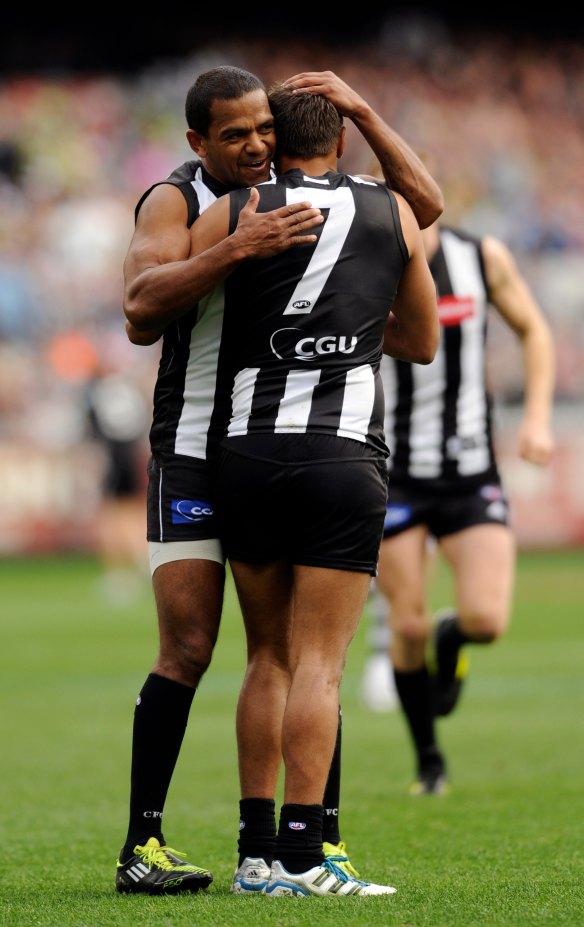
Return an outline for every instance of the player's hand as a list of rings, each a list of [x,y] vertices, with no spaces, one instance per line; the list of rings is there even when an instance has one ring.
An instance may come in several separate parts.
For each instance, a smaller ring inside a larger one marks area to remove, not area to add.
[[[367,104],[362,97],[332,71],[310,72],[304,72],[294,75],[283,82],[284,86],[303,92],[323,95],[333,104],[342,116],[352,118],[360,112]]]
[[[555,443],[552,435],[548,427],[537,423],[533,423],[525,418],[520,426],[518,434],[518,451],[521,458],[534,464],[544,466],[548,464],[554,452]]]
[[[270,257],[292,246],[302,244],[312,244],[317,240],[317,236],[309,231],[325,221],[321,212],[307,201],[295,204],[289,204],[268,212],[258,213],[259,193],[256,187],[251,187],[248,201],[240,212],[237,227],[234,233],[240,247],[246,251],[246,256],[258,258]]]

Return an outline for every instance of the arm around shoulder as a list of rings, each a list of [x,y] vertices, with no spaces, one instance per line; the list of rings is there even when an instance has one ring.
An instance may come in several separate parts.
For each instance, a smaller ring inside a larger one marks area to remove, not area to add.
[[[124,313],[129,324],[128,337],[131,332],[148,334],[151,330],[159,331],[176,317],[177,305],[186,308],[192,304],[191,289],[185,281],[185,264],[190,248],[190,235],[187,226],[187,204],[182,194],[174,185],[162,184],[155,187],[143,203],[137,218],[135,230],[124,263]]]
[[[383,177],[388,187],[404,196],[411,208],[420,229],[427,228],[440,217],[444,209],[444,198],[440,187],[422,161],[400,135],[383,121],[379,115],[367,104],[359,117],[353,120],[370,145],[378,160]]]
[[[175,187],[166,184],[154,189],[142,206],[134,235],[124,266],[125,287],[124,294],[124,313],[129,324],[128,335],[135,344],[151,344],[169,324],[181,318],[228,275],[252,251],[248,239],[241,235],[228,235],[228,196],[221,197],[195,221],[191,229],[187,228],[187,212],[185,199]],[[193,247],[194,241],[199,241],[200,247]]]
[[[308,71],[293,75],[284,83],[300,92],[323,94],[337,109],[341,115],[350,119],[364,137],[379,162],[386,184],[392,189],[403,195],[412,209],[420,228],[426,228],[440,216],[444,209],[444,199],[441,189],[424,164],[402,137],[388,125],[363,97],[331,70],[318,72]]]

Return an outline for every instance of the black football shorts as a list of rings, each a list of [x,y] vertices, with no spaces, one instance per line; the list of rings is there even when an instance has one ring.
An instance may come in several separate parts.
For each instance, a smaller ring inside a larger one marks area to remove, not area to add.
[[[476,525],[485,524],[498,524],[509,525],[509,505],[500,481],[492,481],[479,485],[439,490],[417,484],[397,485],[393,484],[390,477],[383,537],[387,538],[395,536],[416,525],[425,525],[433,536],[438,539]]]
[[[373,449],[355,440],[325,435],[288,435],[235,436],[225,440],[219,457],[215,489],[221,541],[225,555],[233,560],[254,563],[263,563],[284,559],[296,564],[376,574],[387,496],[387,473],[385,459]]]
[[[104,479],[104,495],[108,498],[129,498],[137,496],[143,490],[143,467],[140,450],[136,442],[117,442],[111,441],[104,444],[107,455],[107,464]]]
[[[167,455],[163,457],[151,456],[148,465],[147,511],[147,541],[161,542],[204,540],[218,537],[218,527],[212,497],[209,474],[209,465],[205,460],[179,455]]]

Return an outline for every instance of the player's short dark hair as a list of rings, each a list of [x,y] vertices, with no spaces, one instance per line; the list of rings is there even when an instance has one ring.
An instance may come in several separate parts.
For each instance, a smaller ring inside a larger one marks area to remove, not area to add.
[[[240,68],[226,65],[216,67],[200,74],[187,92],[185,107],[185,113],[188,126],[202,136],[207,138],[211,120],[211,108],[214,101],[218,99],[225,100],[237,99],[251,92],[266,89],[262,81],[252,73]]]
[[[271,110],[274,118],[278,152],[303,159],[325,156],[336,148],[343,123],[342,117],[334,105],[321,94],[293,93],[292,89],[276,84],[270,88],[268,96]]]

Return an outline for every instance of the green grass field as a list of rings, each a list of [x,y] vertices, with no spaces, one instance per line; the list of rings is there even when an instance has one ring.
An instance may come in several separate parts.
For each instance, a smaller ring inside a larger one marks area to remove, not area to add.
[[[165,833],[172,846],[189,852],[189,860],[212,869],[216,879],[207,894],[169,898],[118,896],[113,885],[115,861],[126,830],[133,703],[156,652],[156,619],[148,582],[139,602],[124,608],[107,607],[97,594],[98,567],[90,560],[0,561],[0,831],[0,922],[5,927],[72,925],[94,927],[221,927],[227,925],[298,927],[353,925],[383,927],[577,927],[584,924],[584,550],[567,553],[520,555],[512,628],[498,645],[471,649],[471,674],[458,712],[440,721],[439,734],[449,762],[452,790],[448,796],[413,799],[406,793],[413,771],[412,753],[400,713],[373,715],[359,704],[359,687],[366,650],[367,625],[364,619],[350,652],[343,687],[343,772],[342,831],[356,865],[367,878],[396,885],[399,893],[389,898],[305,899],[238,897],[228,893],[236,858],[238,790],[234,736],[234,709],[243,666],[242,631],[231,585],[214,662],[197,695],[166,808]],[[433,581],[434,605],[448,604],[450,581],[440,566]]]

